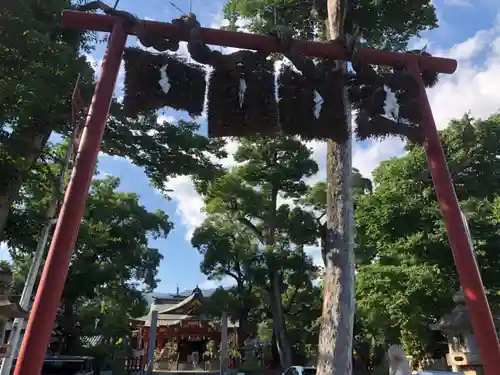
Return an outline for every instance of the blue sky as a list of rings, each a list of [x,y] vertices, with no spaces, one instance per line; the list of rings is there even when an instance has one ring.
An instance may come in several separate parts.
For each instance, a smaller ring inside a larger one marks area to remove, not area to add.
[[[422,35],[422,40],[414,42],[415,46],[428,44],[428,50],[459,59],[460,69],[454,76],[446,77],[429,94],[439,128],[443,128],[450,119],[470,110],[474,115],[484,116],[500,108],[500,100],[493,84],[496,73],[500,73],[500,24],[499,20],[500,4],[499,0],[439,0],[434,2],[438,12],[440,28]],[[198,270],[201,258],[195,249],[190,246],[189,235],[193,229],[204,218],[200,213],[201,201],[186,178],[175,179],[168,186],[174,189],[171,201],[167,201],[151,187],[147,178],[141,169],[130,164],[127,160],[101,155],[99,159],[99,171],[121,177],[120,190],[137,192],[142,203],[150,210],[162,209],[168,213],[175,226],[168,239],[151,241],[151,245],[158,248],[164,257],[159,270],[160,284],[156,292],[175,292],[177,285],[181,290],[192,289],[196,284],[206,288],[215,286]],[[400,155],[403,151],[403,144],[396,139],[382,142],[359,144],[355,146],[353,165],[368,175],[381,160]],[[166,0],[120,0],[119,8],[129,11],[140,17],[163,21],[169,21],[181,14]],[[192,9],[204,27],[214,27],[222,21],[221,11],[224,1],[192,0]],[[317,178],[324,176],[324,145],[319,143],[311,146],[323,172]],[[103,56],[105,44],[101,44],[91,56],[98,63]],[[166,109],[162,114],[176,119],[188,117],[184,114]],[[175,4],[184,11],[189,11],[190,0],[175,0]],[[317,249],[310,249],[313,257],[318,260]],[[122,75],[117,86],[117,95],[120,95]],[[130,37],[128,45],[134,45],[137,39]],[[443,99],[444,94],[451,102]],[[202,130],[207,128],[203,123]],[[230,150],[235,148],[232,143]]]

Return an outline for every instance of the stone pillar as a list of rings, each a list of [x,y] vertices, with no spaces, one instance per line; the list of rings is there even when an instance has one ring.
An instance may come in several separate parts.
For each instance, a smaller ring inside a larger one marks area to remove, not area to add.
[[[6,360],[2,361],[2,365],[0,368],[3,372],[7,372],[7,367],[10,373],[10,367],[12,356],[15,355],[16,348],[12,348],[11,342],[4,344],[5,340],[5,335],[7,324],[11,319],[17,318],[28,319],[28,314],[18,303],[14,303],[9,300],[10,294],[10,285],[12,281],[12,272],[7,268],[0,267],[0,305],[2,308],[2,315],[0,315],[0,358],[6,358]],[[7,362],[8,366],[3,365]]]
[[[221,334],[220,357],[220,375],[226,375],[228,368],[228,316],[225,311],[222,315]]]
[[[150,324],[149,335],[149,339],[147,351],[147,357],[146,375],[151,375],[153,371],[155,350],[156,346],[156,340],[158,312],[155,304],[153,300],[148,318],[149,318]]]
[[[459,290],[453,298],[456,305],[452,312],[442,317],[437,324],[431,325],[431,329],[443,332],[447,338],[449,351],[445,358],[447,362],[454,372],[462,372],[467,375],[483,375],[483,367],[478,348],[475,340],[468,310],[465,301],[463,290]],[[498,317],[494,317],[496,324],[498,321]]]

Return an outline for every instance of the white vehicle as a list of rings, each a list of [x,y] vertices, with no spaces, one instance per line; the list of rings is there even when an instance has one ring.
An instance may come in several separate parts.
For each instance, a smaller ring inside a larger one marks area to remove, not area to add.
[[[285,375],[315,375],[316,373],[316,368],[311,366],[291,366],[282,374]]]
[[[311,366],[290,366],[282,375],[316,375],[316,368]],[[462,375],[465,373],[459,372],[433,371],[415,371],[411,373],[414,375]]]

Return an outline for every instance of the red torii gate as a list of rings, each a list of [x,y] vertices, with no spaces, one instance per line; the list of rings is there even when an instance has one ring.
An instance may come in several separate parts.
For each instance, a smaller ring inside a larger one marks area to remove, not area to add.
[[[101,142],[127,36],[133,32],[122,19],[105,15],[64,10],[62,17],[64,27],[107,32],[111,33],[95,91],[70,182],[68,186],[42,275],[19,355],[14,375],[34,375],[40,373],[68,271],[70,258],[74,248]],[[422,110],[422,125],[426,141],[424,145],[437,196],[444,219],[459,278],[464,291],[481,357],[486,375],[500,374],[500,346],[475,257],[469,244],[461,213],[424,86],[420,74],[421,70],[452,74],[458,65],[455,60],[422,56],[405,53],[397,53],[371,49],[360,49],[359,58],[368,64],[405,67],[412,73],[419,85]],[[250,49],[281,51],[277,38],[267,36],[210,29],[202,29],[201,39],[208,44]],[[296,45],[302,54],[317,57],[331,57],[339,60],[350,61],[350,56],[341,42],[322,43],[297,40]],[[147,27],[169,39],[185,40],[180,29],[171,24],[149,21]]]

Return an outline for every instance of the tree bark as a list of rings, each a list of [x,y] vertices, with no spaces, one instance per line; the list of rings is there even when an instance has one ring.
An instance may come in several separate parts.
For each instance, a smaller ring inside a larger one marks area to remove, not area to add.
[[[278,188],[274,186],[271,193],[271,211],[269,216],[270,220],[267,232],[264,237],[267,254],[267,262],[269,282],[269,295],[273,324],[273,330],[276,335],[276,342],[282,368],[286,369],[292,366],[292,352],[291,345],[288,338],[282,300],[282,281],[277,262],[276,261],[274,252],[276,243],[275,238],[277,202],[278,192]],[[274,163],[276,160],[276,152],[274,158]]]
[[[63,303],[64,309],[61,317],[62,319],[61,324],[64,334],[62,354],[67,355],[78,353],[78,349],[80,348],[78,329],[76,326],[75,312],[74,309],[75,305],[75,301],[71,298],[66,298]]]
[[[46,144],[50,136],[51,132],[41,131],[28,132],[25,130],[20,130],[21,134],[15,131],[11,136],[20,149],[16,150],[20,153],[18,162],[13,173],[9,173],[5,176],[0,177],[0,243],[4,238],[4,233],[11,206],[17,197],[20,189],[28,173],[33,165],[37,160]],[[34,127],[44,129],[44,127],[37,124],[33,124]]]
[[[245,288],[243,281],[242,282],[243,277],[241,275],[237,282],[238,297],[240,298],[239,303],[240,305],[238,309],[238,339],[236,343],[235,343],[237,347],[241,346],[245,341],[247,337],[248,333],[248,325],[247,320],[249,312],[248,304],[246,302],[248,299],[248,292]]]
[[[281,286],[280,273],[276,269],[272,268],[269,271],[270,290],[269,288],[271,311],[272,311],[273,331],[276,336],[276,342],[282,368],[286,369],[292,365],[292,354],[291,345],[288,338],[281,295]]]
[[[323,253],[325,263],[323,311],[319,339],[317,375],[352,375],[352,344],[355,304],[354,243],[354,227],[352,189],[352,134],[344,145],[328,141],[327,158],[327,222],[325,247]],[[331,40],[343,37],[343,25],[346,14],[347,0],[328,0],[328,19],[327,28]],[[349,126],[351,121],[350,109],[345,92],[344,99],[346,116]],[[342,68],[346,70],[345,64],[341,64]]]

